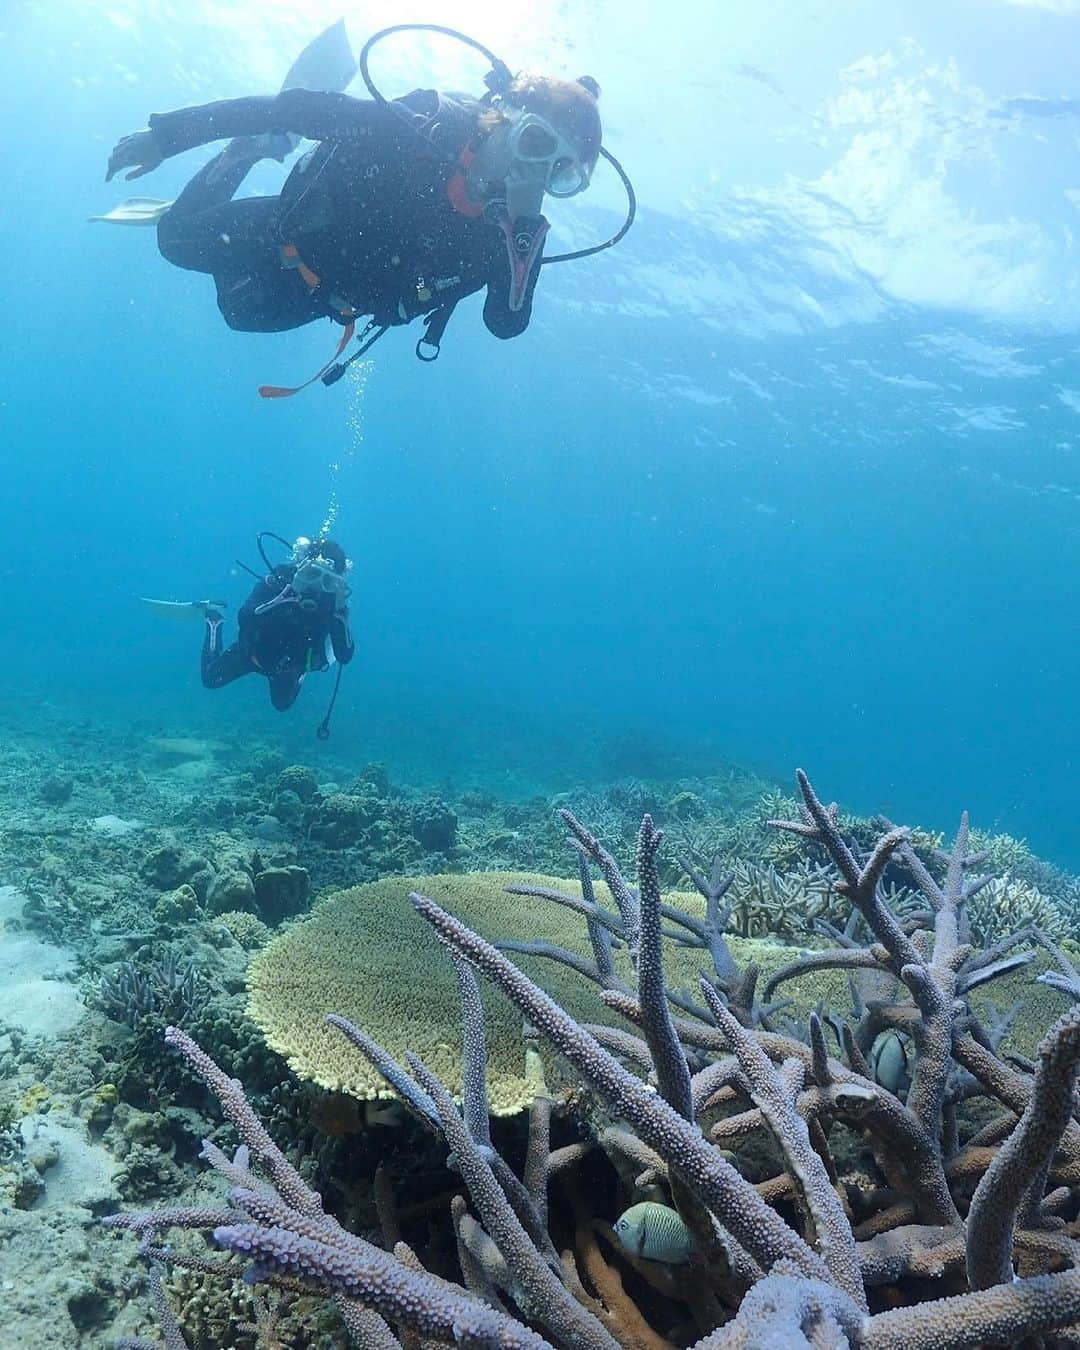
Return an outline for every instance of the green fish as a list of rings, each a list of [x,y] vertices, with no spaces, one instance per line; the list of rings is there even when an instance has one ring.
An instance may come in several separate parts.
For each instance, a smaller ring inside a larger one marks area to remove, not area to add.
[[[685,1223],[673,1208],[653,1201],[645,1201],[631,1206],[619,1217],[614,1226],[619,1242],[628,1254],[673,1265],[685,1264],[689,1261],[693,1245],[692,1237]]]

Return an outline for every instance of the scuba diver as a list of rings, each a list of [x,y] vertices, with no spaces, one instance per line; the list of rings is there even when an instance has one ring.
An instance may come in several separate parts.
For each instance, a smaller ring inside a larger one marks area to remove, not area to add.
[[[487,289],[482,319],[497,338],[514,338],[526,329],[541,263],[583,256],[619,241],[634,217],[633,190],[617,161],[603,148],[597,83],[587,76],[575,81],[512,71],[472,38],[434,25],[399,25],[368,40],[358,64],[373,99],[360,101],[341,92],[355,67],[341,21],[311,44],[334,48],[335,78],[314,89],[292,79],[278,95],[242,97],[150,116],[148,129],[121,138],[109,158],[106,182],[125,169],[128,180],[141,177],[184,150],[231,137],[230,144],[196,174],[173,204],[146,202],[142,223],[156,223],[161,254],[174,265],[213,276],[220,311],[229,327],[240,331],[281,332],[327,317],[346,328],[332,360],[299,389],[319,379],[332,384],[350,362],[335,364],[352,336],[357,316],[371,316],[353,360],[390,328],[427,316],[416,356],[434,361],[452,309],[462,297]],[[494,63],[484,98],[420,89],[390,101],[383,96],[368,76],[366,55],[376,40],[401,29],[425,29],[448,34],[483,52]],[[541,212],[545,197],[569,198],[587,189],[600,154],[614,164],[627,190],[630,209],[624,228],[608,243],[543,261],[548,222]],[[263,158],[284,159],[300,137],[317,142],[294,166],[278,196],[233,199],[250,169]],[[263,397],[283,397],[297,389],[263,385]],[[103,218],[136,223],[123,207]],[[145,198],[128,204],[138,217]]]
[[[201,675],[204,688],[218,689],[247,674],[258,673],[268,678],[271,704],[277,711],[286,711],[294,704],[306,673],[328,669],[332,658],[338,662],[338,682],[342,668],[352,660],[355,651],[349,625],[347,573],[350,565],[341,546],[327,538],[312,541],[301,536],[292,547],[292,560],[272,566],[266,558],[269,574],[259,579],[238,613],[238,640],[226,649],[223,645],[223,617],[212,602],[200,602],[206,625],[201,656]],[[337,690],[336,684],[330,707],[318,733],[322,740],[328,734],[329,720]]]

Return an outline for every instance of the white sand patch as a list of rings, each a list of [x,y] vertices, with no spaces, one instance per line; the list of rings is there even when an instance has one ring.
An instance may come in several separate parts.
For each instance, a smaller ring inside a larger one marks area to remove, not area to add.
[[[94,1209],[115,1196],[112,1180],[117,1164],[105,1147],[90,1140],[84,1122],[68,1117],[33,1115],[23,1118],[20,1128],[27,1155],[42,1172],[45,1187],[34,1203],[35,1210],[64,1204]]]
[[[136,819],[128,820],[111,814],[90,819],[89,826],[93,832],[112,838],[121,837],[137,831],[144,827],[144,823]]]
[[[14,886],[0,886],[0,1024],[16,1025],[29,1034],[54,1036],[70,1030],[84,1013],[84,1006],[75,985],[69,982],[75,971],[72,952],[43,941],[33,935],[13,930],[12,921],[20,917],[24,898]]]

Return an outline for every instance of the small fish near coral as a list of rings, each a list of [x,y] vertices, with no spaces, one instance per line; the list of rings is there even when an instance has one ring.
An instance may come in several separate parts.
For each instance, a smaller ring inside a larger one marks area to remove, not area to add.
[[[681,1265],[689,1261],[693,1246],[693,1239],[688,1227],[675,1209],[654,1201],[644,1201],[631,1206],[619,1217],[614,1226],[615,1232],[623,1248],[629,1255],[673,1265]]]

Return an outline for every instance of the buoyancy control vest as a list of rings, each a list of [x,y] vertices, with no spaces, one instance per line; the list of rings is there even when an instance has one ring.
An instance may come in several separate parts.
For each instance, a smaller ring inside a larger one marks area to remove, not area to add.
[[[438,306],[440,289],[427,283],[456,277],[455,289],[475,289],[485,281],[487,261],[486,239],[480,248],[471,218],[456,213],[445,189],[454,171],[445,156],[462,152],[475,133],[479,102],[464,96],[448,96],[433,90],[418,90],[395,102],[411,112],[412,126],[381,104],[365,105],[365,115],[348,139],[321,142],[303,156],[289,175],[281,194],[277,227],[280,244],[293,246],[326,291],[345,299],[357,313],[376,313],[405,301],[409,318]],[[417,131],[432,144],[427,153]],[[427,289],[431,296],[416,298]]]

